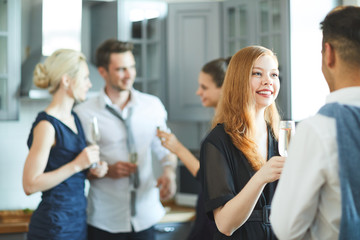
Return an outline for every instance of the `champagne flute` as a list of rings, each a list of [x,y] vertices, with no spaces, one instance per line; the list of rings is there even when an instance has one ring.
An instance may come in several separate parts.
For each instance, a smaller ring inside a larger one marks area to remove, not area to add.
[[[286,157],[288,156],[288,149],[291,138],[295,133],[295,122],[290,120],[283,120],[285,121],[280,121],[279,138],[278,149],[281,156]]]
[[[99,130],[97,118],[95,116],[92,118],[91,125],[91,130],[92,140],[93,144],[98,144],[98,143],[100,140],[100,132]],[[99,165],[97,163],[93,163],[90,168],[95,168]]]
[[[166,126],[164,127],[157,126],[157,130],[159,130],[167,133],[171,133],[171,129]],[[160,141],[166,140],[164,138],[160,138],[159,136]]]

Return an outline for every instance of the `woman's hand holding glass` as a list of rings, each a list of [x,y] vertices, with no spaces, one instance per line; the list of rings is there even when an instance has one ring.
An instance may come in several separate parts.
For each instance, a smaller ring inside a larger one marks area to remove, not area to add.
[[[269,183],[275,181],[279,179],[282,172],[286,157],[275,156],[271,158],[260,168],[260,169],[257,173],[261,178],[261,180],[264,184]]]
[[[83,149],[81,153],[78,155],[74,161],[77,167],[76,171],[80,171],[84,169],[88,168],[93,164],[98,163],[100,159],[99,154],[99,146],[97,145],[90,145]]]
[[[107,162],[102,161],[98,161],[100,162],[97,162],[97,164],[95,168],[90,168],[90,173],[94,176],[98,178],[101,178],[105,176],[108,171],[108,166]]]
[[[99,160],[95,162],[90,165],[90,171],[91,175],[96,176],[94,177],[100,178],[104,177],[108,171],[108,165],[106,162],[102,161],[101,162],[99,157]],[[99,128],[98,123],[98,121],[96,117],[93,117],[91,123],[91,134],[92,142],[90,146],[97,146],[99,150],[98,142],[99,143],[101,137]]]
[[[100,133],[98,125],[98,122],[96,117],[94,117],[92,118],[91,127],[91,132],[92,144],[93,144],[97,145],[100,140]],[[91,165],[90,168],[94,168],[98,167],[97,162]]]
[[[180,150],[182,145],[174,134],[171,133],[166,131],[163,131],[158,128],[157,131],[157,136],[160,138],[161,142],[162,145],[173,153],[176,154],[178,154],[179,150]]]

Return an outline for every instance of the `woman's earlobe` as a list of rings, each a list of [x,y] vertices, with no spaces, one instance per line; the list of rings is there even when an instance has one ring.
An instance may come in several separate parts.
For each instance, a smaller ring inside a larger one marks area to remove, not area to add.
[[[68,88],[70,85],[70,79],[67,75],[63,75],[61,79],[61,84],[66,88]]]

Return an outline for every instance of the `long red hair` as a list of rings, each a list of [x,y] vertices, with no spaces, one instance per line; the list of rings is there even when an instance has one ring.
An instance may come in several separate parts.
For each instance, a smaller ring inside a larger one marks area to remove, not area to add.
[[[268,55],[274,58],[277,63],[277,58],[271,50],[260,46],[250,46],[240,50],[231,58],[222,88],[222,97],[218,105],[216,113],[213,120],[213,128],[219,123],[223,123],[226,133],[230,136],[233,143],[246,157],[254,170],[259,170],[266,160],[261,155],[258,150],[258,147],[254,140],[256,129],[254,124],[255,112],[255,106],[254,97],[251,91],[250,80],[255,61],[264,55]],[[264,119],[270,127],[276,139],[278,138],[278,128],[280,117],[275,102],[266,108]]]

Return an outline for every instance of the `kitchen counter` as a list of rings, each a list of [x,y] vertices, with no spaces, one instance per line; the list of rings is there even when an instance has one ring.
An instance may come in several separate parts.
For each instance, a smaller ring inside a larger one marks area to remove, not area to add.
[[[181,240],[186,239],[190,232],[193,221],[195,218],[195,209],[191,207],[186,207],[177,205],[173,200],[168,202],[162,202],[166,210],[166,213],[159,223],[155,225],[156,236],[156,240]]]
[[[28,231],[28,227],[31,215],[31,213],[27,213],[22,210],[7,210],[3,211],[0,211],[0,234],[25,233]],[[192,221],[195,219],[195,208],[180,206],[176,205],[174,201],[169,201],[167,202],[162,202],[166,210],[166,214],[160,222],[161,223],[170,223],[175,222],[180,223]]]
[[[172,199],[171,201],[165,202],[162,203],[166,210],[166,215],[161,219],[160,223],[177,222],[184,222],[193,221],[195,218],[195,209],[192,207],[178,206]]]
[[[28,228],[30,219],[32,213],[28,211],[20,210],[2,210],[4,211],[0,211],[0,233],[1,239],[26,239],[26,233],[28,232]]]
[[[28,227],[29,223],[27,222],[20,222],[18,223],[0,223],[0,234],[17,233],[24,233],[28,231]]]

